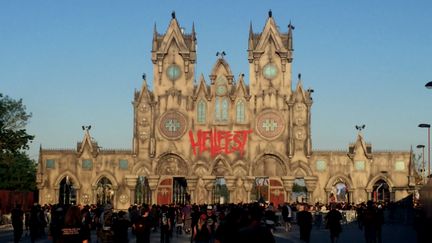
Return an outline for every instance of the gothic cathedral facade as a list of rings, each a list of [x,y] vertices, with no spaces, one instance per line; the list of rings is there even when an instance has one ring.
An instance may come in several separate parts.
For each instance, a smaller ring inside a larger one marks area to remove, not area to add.
[[[197,58],[196,47],[197,40],[194,25],[190,34],[184,34],[174,13],[165,34],[159,34],[154,28],[151,56],[153,67],[152,90],[148,85],[144,75],[141,90],[135,92],[133,102],[134,119],[132,150],[101,149],[90,135],[90,127],[83,127],[84,137],[74,150],[40,149],[37,179],[40,203],[73,203],[80,204],[113,203],[115,208],[124,209],[135,203],[163,204],[174,203],[210,203],[231,202],[236,203],[263,200],[277,204],[298,199],[292,196],[293,186],[298,179],[306,189],[302,200],[312,203],[333,200],[358,203],[367,200],[398,200],[408,195],[414,188],[414,170],[411,151],[373,152],[370,144],[366,143],[360,132],[355,143],[349,145],[347,151],[313,151],[312,146],[311,122],[312,90],[304,90],[300,74],[295,82],[292,78],[293,44],[293,25],[289,25],[286,33],[280,32],[270,11],[264,27],[260,33],[255,33],[250,25],[248,44],[249,81],[242,75],[235,76],[224,56],[225,52],[220,53],[207,79],[194,73]]]

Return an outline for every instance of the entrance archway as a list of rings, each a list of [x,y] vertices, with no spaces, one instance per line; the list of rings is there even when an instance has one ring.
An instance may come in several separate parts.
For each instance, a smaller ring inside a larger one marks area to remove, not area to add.
[[[229,197],[229,193],[228,188],[227,188],[225,179],[222,177],[217,177],[215,181],[215,185],[213,197],[213,203],[217,204],[218,203],[223,204],[229,202],[230,198]]]
[[[389,202],[390,200],[390,188],[386,181],[385,181],[381,179],[374,184],[371,197],[374,202],[379,202],[377,201],[385,202]]]
[[[256,177],[254,182],[253,185],[251,193],[251,201],[256,201],[261,203],[268,202],[269,200],[269,178],[267,177]]]
[[[190,196],[187,192],[187,182],[185,178],[183,177],[174,177],[173,186],[173,203],[178,204],[185,204],[189,202],[190,202]]]
[[[143,203],[147,204],[151,204],[151,192],[147,178],[143,176],[139,176],[135,190],[135,198],[134,202],[138,204],[143,204]]]
[[[333,185],[331,194],[333,194],[334,195],[330,197],[336,202],[340,203],[344,202],[345,203],[349,203],[349,192],[346,183],[340,181]]]
[[[298,203],[307,202],[308,200],[307,195],[308,195],[306,186],[305,181],[303,178],[296,178],[294,181],[291,196],[291,200]]]
[[[59,200],[58,200],[60,204],[76,204],[76,190],[75,190],[73,181],[71,180],[69,176],[65,176],[61,181],[59,185]]]
[[[102,177],[98,182],[96,188],[96,196],[97,204],[102,205],[106,205],[104,204],[110,203],[112,204],[114,196],[114,192],[112,182],[106,177]]]

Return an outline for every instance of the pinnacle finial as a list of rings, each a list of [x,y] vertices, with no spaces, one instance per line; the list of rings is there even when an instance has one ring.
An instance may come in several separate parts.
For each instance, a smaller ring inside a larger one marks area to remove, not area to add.
[[[217,56],[223,59],[226,54],[225,51],[221,51],[220,53],[219,50],[216,54],[216,56]]]
[[[268,15],[271,19],[272,15],[272,11],[271,8],[268,12]]]
[[[172,11],[171,15],[173,20],[174,19],[176,18],[175,11]]]
[[[288,26],[289,30],[294,30],[295,28],[296,27],[292,25],[291,22],[292,21],[290,21]]]
[[[143,73],[142,75],[142,79],[145,80],[146,80],[146,73]]]

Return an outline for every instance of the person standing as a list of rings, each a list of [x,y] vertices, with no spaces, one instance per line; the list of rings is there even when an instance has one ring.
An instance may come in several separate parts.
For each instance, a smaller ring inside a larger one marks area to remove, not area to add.
[[[336,204],[332,203],[330,207],[332,208],[326,216],[326,228],[328,228],[330,232],[330,238],[332,243],[336,243],[342,230],[342,227],[340,222],[342,219],[342,215],[336,208]]]
[[[377,219],[378,219],[376,210],[372,201],[368,201],[366,209],[364,210],[363,217],[363,222],[365,239],[366,243],[374,243],[376,242],[377,224]]]
[[[291,227],[292,211],[290,206],[289,203],[285,203],[285,204],[282,208],[282,215],[285,225],[285,230],[286,232],[291,231]]]
[[[146,204],[141,210],[141,215],[139,215],[136,219],[134,225],[133,223],[133,228],[136,235],[136,242],[139,243],[150,243],[150,235],[152,224],[151,220],[149,215],[150,211],[149,207]]]
[[[160,221],[160,225],[161,233],[160,242],[163,243],[168,243],[170,242],[171,224],[170,216],[168,211],[168,207],[165,205],[163,205],[161,210]]]
[[[127,243],[129,242],[128,229],[129,231],[130,222],[127,216],[125,211],[119,211],[117,215],[117,220],[114,221],[112,226],[113,234],[113,242],[116,243]]]
[[[61,230],[60,242],[69,243],[88,243],[88,239],[83,239],[86,237],[83,237],[82,232],[82,226],[83,228],[81,213],[79,207],[75,206],[70,206],[66,213],[64,221],[64,225]]]
[[[15,208],[11,211],[11,217],[14,234],[14,242],[17,243],[19,242],[22,236],[23,230],[23,219],[24,213],[22,209],[20,204],[17,204]]]
[[[309,243],[310,241],[310,237],[312,226],[312,215],[308,210],[308,204],[304,204],[300,206],[300,210],[297,214],[297,224],[299,225],[300,231],[300,239],[301,241]]]
[[[207,224],[207,215],[204,213],[202,213],[199,218],[198,222],[197,223],[194,227],[193,232],[193,239],[195,243],[209,243],[210,241],[210,230]]]

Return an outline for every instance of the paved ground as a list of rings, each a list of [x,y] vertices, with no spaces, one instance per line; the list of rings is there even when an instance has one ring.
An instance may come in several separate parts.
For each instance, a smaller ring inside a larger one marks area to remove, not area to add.
[[[383,242],[396,243],[405,243],[416,242],[415,230],[409,225],[397,224],[387,225],[389,224],[383,226]],[[350,243],[364,243],[363,231],[362,233],[355,224],[343,225],[343,231],[340,238],[339,243],[347,242]],[[277,243],[295,243],[300,242],[298,228],[294,227],[293,231],[287,232],[279,228],[275,231],[274,235]],[[314,228],[311,235],[311,243],[325,243],[330,242],[328,230],[322,228],[318,229]],[[6,243],[13,242],[13,234],[11,226],[0,226],[0,243]],[[190,235],[184,235],[186,234],[176,236],[175,233],[171,241],[173,243],[185,243],[190,242]],[[151,238],[151,242],[159,242],[159,233],[152,233]],[[45,243],[51,242],[46,237],[36,242]],[[21,242],[30,242],[29,236],[24,236]],[[135,237],[130,233],[130,243],[135,243]],[[94,233],[92,242],[96,242],[96,237]]]

